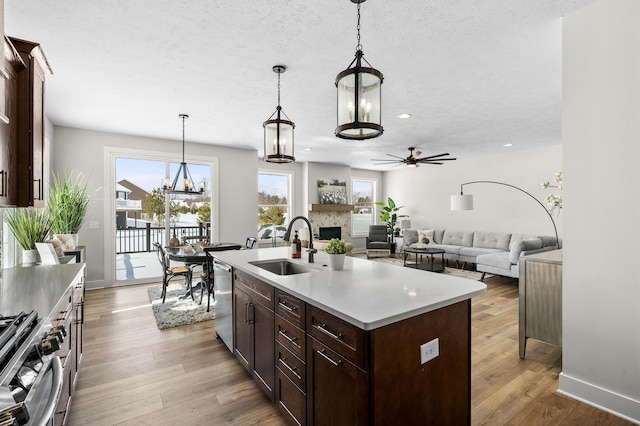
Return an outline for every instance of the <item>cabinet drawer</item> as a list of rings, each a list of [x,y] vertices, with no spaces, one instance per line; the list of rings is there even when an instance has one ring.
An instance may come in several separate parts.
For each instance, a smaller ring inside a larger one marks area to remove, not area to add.
[[[306,341],[305,332],[300,329],[279,316],[276,316],[276,326],[275,333],[277,341],[301,359],[305,359],[306,347]]]
[[[312,336],[347,359],[365,370],[368,368],[368,349],[367,340],[368,336],[365,330],[359,328],[326,312],[309,304],[307,311],[307,332]]]
[[[267,307],[273,311],[274,307],[274,287],[251,276],[238,270],[234,270],[234,285],[242,288],[254,301]]]
[[[282,317],[286,319],[293,324],[303,330],[305,329],[305,311],[306,303],[301,300],[278,289],[276,289],[276,312]]]
[[[278,369],[288,377],[297,386],[302,390],[306,390],[306,366],[304,362],[285,348],[282,344],[276,343],[276,365]]]
[[[291,380],[278,369],[276,378],[277,382],[277,393],[276,400],[280,410],[285,417],[294,425],[302,425],[306,424],[306,396],[301,390],[296,387]]]

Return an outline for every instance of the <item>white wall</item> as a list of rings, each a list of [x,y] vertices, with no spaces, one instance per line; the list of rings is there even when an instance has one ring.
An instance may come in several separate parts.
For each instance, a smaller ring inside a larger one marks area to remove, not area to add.
[[[603,0],[564,18],[563,33],[563,125],[565,178],[565,235],[563,283],[563,371],[560,377],[560,392],[621,415],[640,424],[640,283],[636,263],[640,257],[640,197],[638,187],[640,179],[640,3],[636,0]]]
[[[460,194],[460,184],[467,182],[481,180],[499,181],[516,186],[528,192],[543,204],[547,195],[561,193],[554,189],[542,189],[541,182],[553,180],[554,174],[562,169],[562,148],[560,144],[534,150],[515,151],[505,148],[504,154],[450,162],[443,165],[422,165],[417,168],[404,168],[384,173],[384,195],[393,198],[397,205],[405,206],[399,213],[409,215],[412,228],[421,229],[437,228],[444,229],[491,231],[554,236],[553,225],[544,208],[529,196],[513,188],[492,184],[474,184],[464,186],[464,194],[474,194],[474,211],[450,211],[450,195]],[[562,238],[562,213],[554,217],[560,238]]]
[[[106,287],[113,285],[114,281],[111,271],[105,268],[105,251],[104,230],[108,223],[104,213],[107,197],[113,196],[103,191],[104,177],[104,147],[109,146],[161,152],[176,152],[179,158],[180,141],[173,141],[60,127],[55,127],[51,150],[51,168],[53,172],[72,171],[81,172],[87,179],[89,189],[97,191],[88,212],[87,221],[97,222],[99,229],[90,229],[86,226],[80,229],[80,243],[87,246],[87,284],[89,288]],[[219,218],[218,240],[243,243],[248,235],[255,235],[256,225],[257,185],[257,151],[235,149],[216,146],[187,143],[185,151],[208,157],[217,157],[219,161]],[[185,155],[188,161],[190,155]]]

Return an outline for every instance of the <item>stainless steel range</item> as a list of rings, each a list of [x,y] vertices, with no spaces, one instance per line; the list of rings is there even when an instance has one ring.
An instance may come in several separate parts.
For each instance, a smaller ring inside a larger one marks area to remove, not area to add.
[[[64,327],[53,327],[49,324],[43,324],[36,311],[28,312],[9,317],[0,316],[0,426],[9,425],[53,425],[55,410],[62,390],[63,380],[63,370],[61,360],[52,354],[59,349],[66,334]]]

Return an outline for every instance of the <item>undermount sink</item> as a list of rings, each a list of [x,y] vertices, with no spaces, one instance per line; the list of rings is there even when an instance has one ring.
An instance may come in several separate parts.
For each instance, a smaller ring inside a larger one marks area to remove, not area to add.
[[[275,260],[254,261],[249,263],[260,268],[268,271],[275,274],[280,275],[293,275],[297,274],[315,272],[316,270],[310,267],[291,262],[285,259],[273,259]]]

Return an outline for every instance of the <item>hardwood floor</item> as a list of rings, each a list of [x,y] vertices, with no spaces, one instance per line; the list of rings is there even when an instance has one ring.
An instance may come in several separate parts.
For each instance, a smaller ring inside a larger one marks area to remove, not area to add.
[[[282,425],[287,424],[274,405],[263,394],[221,341],[215,339],[215,320],[161,331],[157,329],[148,300],[146,286],[132,286],[87,291],[84,350],[79,379],[68,422],[70,426],[99,425]],[[561,349],[530,339],[527,348],[527,359],[521,360],[518,355],[518,295],[517,280],[501,277],[485,279],[489,291],[472,301],[472,425],[631,425],[619,418],[556,393],[561,365]]]

